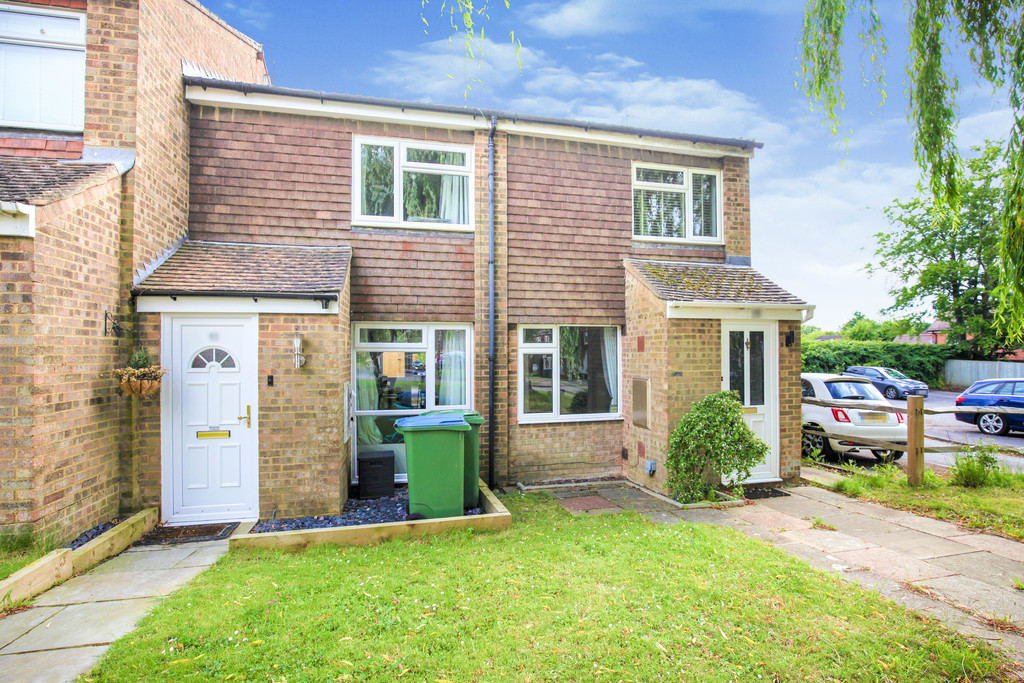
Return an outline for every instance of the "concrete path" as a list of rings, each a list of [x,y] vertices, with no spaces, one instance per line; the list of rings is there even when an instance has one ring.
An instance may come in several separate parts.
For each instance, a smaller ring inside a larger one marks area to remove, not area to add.
[[[134,630],[138,622],[156,603],[213,564],[228,548],[227,540],[163,546],[143,546],[130,549],[38,596],[30,609],[0,619],[0,683],[61,683],[72,680],[91,669],[113,641]]]
[[[718,509],[684,509],[625,484],[600,484],[548,491],[573,514],[605,514],[635,509],[656,523],[675,524],[681,520],[729,527],[765,542],[824,571],[835,573],[845,580],[879,592],[883,596],[943,622],[948,628],[983,639],[1002,649],[1024,670],[1024,636],[992,627],[992,622],[1004,622],[1024,630],[1024,593],[1013,588],[1014,577],[1024,578],[1024,544],[1003,538],[961,529],[953,524],[860,501],[821,488],[804,486],[786,489],[787,497],[764,499],[747,506]]]

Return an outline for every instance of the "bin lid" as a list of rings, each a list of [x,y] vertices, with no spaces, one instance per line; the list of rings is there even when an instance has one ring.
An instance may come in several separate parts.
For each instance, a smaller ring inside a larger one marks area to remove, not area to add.
[[[467,431],[471,428],[461,414],[448,413],[446,414],[424,414],[398,419],[395,423],[395,427],[400,431],[433,430]]]
[[[420,415],[461,415],[469,425],[479,425],[484,423],[484,419],[481,417],[480,413],[474,410],[460,409],[447,409],[443,410],[437,410],[424,412]]]

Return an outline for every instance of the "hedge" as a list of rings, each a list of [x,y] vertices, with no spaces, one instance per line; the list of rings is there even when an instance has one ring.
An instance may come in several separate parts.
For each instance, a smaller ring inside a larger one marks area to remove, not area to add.
[[[918,344],[866,341],[809,341],[801,343],[802,372],[840,373],[850,366],[858,365],[879,366],[893,368],[912,378],[925,382],[930,386],[939,386],[943,384],[945,361],[955,356],[954,349],[946,345]]]

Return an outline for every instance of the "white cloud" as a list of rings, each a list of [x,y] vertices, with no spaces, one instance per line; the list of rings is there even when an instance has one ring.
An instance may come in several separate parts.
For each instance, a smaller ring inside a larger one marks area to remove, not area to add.
[[[594,59],[601,62],[606,62],[612,65],[613,68],[620,69],[629,69],[643,66],[643,63],[632,58],[615,54],[610,52],[595,56]]]
[[[239,17],[244,25],[261,30],[266,30],[273,15],[264,5],[263,0],[240,0],[237,2],[226,1],[223,6]]]

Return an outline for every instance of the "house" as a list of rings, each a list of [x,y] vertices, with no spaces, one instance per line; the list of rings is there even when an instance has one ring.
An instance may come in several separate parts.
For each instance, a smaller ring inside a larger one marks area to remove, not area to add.
[[[949,322],[941,321],[935,321],[924,331],[919,335],[899,335],[892,340],[896,343],[939,344],[945,344],[950,326]]]
[[[219,74],[236,80],[263,83],[267,78],[260,45],[228,26],[193,0],[31,0],[0,4],[0,535],[22,527],[61,540],[142,504],[135,454],[148,437],[132,402],[119,396],[110,370],[125,363],[134,331],[129,294],[133,274],[181,240],[187,232],[189,109],[181,84],[182,71]]]
[[[482,476],[496,485],[620,475],[654,489],[664,486],[667,435],[694,400],[726,388],[740,392],[747,421],[771,446],[771,454],[750,480],[768,484],[798,477],[800,429],[799,332],[812,307],[757,274],[750,261],[749,163],[759,142],[292,89],[264,84],[258,69],[246,74],[213,58],[196,59],[167,76],[184,88],[169,110],[182,113],[179,158],[188,162],[185,198],[176,202],[155,185],[146,196],[177,221],[178,231],[147,229],[137,218],[119,236],[150,240],[147,250],[110,246],[115,257],[97,280],[109,287],[110,307],[131,323],[132,336],[169,370],[158,396],[120,399],[97,371],[114,366],[127,344],[99,336],[105,305],[69,307],[70,318],[89,310],[90,343],[105,344],[81,396],[107,408],[110,417],[79,415],[81,425],[102,422],[119,450],[103,483],[124,509],[159,504],[165,521],[180,523],[337,512],[359,475],[359,455],[393,452],[398,482],[406,480],[405,450],[394,420],[430,408],[476,408],[487,421],[481,431]],[[40,359],[31,372],[55,371],[54,394],[75,361],[70,344],[45,350],[52,326],[21,338]],[[46,452],[38,452],[25,495],[45,498]],[[261,66],[259,47],[229,32],[225,40]],[[105,165],[76,183],[119,183]],[[35,404],[41,419],[67,398],[54,395]],[[140,174],[144,157],[139,143],[134,167],[122,178]],[[53,438],[53,446],[76,436],[66,429]],[[190,0],[178,0],[175,6],[200,11]]]

